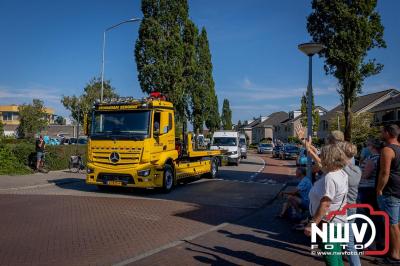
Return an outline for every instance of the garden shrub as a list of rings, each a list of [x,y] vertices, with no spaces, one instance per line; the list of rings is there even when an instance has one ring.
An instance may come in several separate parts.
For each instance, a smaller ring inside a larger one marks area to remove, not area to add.
[[[20,142],[19,143],[7,144],[0,144],[0,174],[27,174],[32,172],[36,165],[36,160],[35,143]],[[87,145],[60,145],[56,146],[46,146],[46,154],[45,165],[48,170],[60,170],[67,169],[70,157],[77,154],[81,155],[84,163],[86,162],[86,153]]]
[[[13,153],[11,149],[5,145],[0,145],[0,175],[10,175],[27,174],[32,173],[32,170],[21,162],[18,159]]]

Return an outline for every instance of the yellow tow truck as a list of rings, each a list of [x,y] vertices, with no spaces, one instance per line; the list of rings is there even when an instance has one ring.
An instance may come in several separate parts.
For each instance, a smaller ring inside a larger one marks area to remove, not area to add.
[[[179,181],[184,178],[199,176],[216,177],[220,158],[224,151],[198,150],[193,150],[192,134],[183,132],[181,139],[175,137],[175,124],[173,104],[166,100],[160,93],[152,93],[149,98],[138,100],[129,97],[109,100],[99,103],[95,103],[91,115],[92,119],[90,125],[86,124],[87,116],[85,116],[86,130],[88,134],[87,159],[87,172],[86,183],[104,188],[110,186],[145,188],[161,188],[165,192],[170,192]]]

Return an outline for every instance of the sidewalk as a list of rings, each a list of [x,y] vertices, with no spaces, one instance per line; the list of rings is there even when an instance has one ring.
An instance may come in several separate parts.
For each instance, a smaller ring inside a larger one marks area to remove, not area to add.
[[[46,174],[42,173],[38,173],[26,175],[15,175],[17,176],[0,175],[0,190],[18,189],[25,188],[55,184],[63,184],[68,183],[77,182],[85,179],[85,174],[81,173],[71,173],[67,170],[61,170],[59,171],[52,171]]]
[[[280,219],[274,217],[279,211],[281,206],[282,200],[278,199],[271,204],[261,209],[252,215],[246,217],[236,222],[225,225],[212,232],[171,248],[169,248],[137,261],[131,261],[131,265],[245,265],[325,265],[321,257],[317,257],[310,254],[309,244],[309,240],[302,232],[296,231],[291,229],[292,225],[289,221]],[[372,258],[362,258],[362,265],[375,265]]]

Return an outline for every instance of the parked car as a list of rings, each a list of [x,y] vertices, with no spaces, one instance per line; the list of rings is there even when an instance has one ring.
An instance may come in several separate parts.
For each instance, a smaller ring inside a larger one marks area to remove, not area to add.
[[[69,145],[69,139],[64,137],[64,138],[61,139],[60,144],[61,145]]]
[[[260,143],[258,146],[257,151],[259,154],[268,153],[272,153],[273,149],[273,144],[267,143]]]
[[[88,141],[86,137],[80,137],[77,142],[77,144],[79,144],[83,145],[87,144]]]
[[[77,144],[78,141],[77,138],[70,138],[68,142],[70,144],[68,145],[73,145]]]
[[[283,147],[282,145],[278,145],[274,147],[272,153],[272,157],[275,158],[279,158],[279,156],[280,152]]]
[[[296,160],[296,165],[299,166],[306,166],[307,164],[307,153],[306,149],[302,148],[301,148],[299,152],[299,154]]]
[[[241,153],[241,158],[247,159],[247,145],[246,136],[244,134],[240,134],[239,145],[240,145]]]
[[[282,159],[286,160],[287,159],[297,159],[297,158],[299,154],[300,150],[297,146],[288,144],[290,145],[284,145],[279,154],[279,158]]]
[[[237,167],[240,163],[241,155],[241,150],[239,144],[239,134],[238,132],[228,131],[216,131],[213,135],[210,149],[213,150],[227,150],[228,162],[229,163],[234,163]]]

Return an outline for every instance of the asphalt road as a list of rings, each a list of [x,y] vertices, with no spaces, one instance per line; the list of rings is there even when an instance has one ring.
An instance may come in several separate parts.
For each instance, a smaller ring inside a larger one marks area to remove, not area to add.
[[[20,179],[14,187],[9,178],[3,187],[0,176],[0,210],[2,217],[0,221],[0,265],[87,265],[91,264],[106,265],[120,263],[124,265],[149,256],[176,245],[184,240],[197,238],[228,224],[232,224],[270,202],[283,186],[253,182],[264,167],[264,161],[256,156],[249,156],[238,166],[221,167],[217,180],[199,180],[178,186],[169,194],[161,194],[154,190],[134,190],[120,189],[109,192],[101,192],[94,186],[88,186],[83,181],[83,176],[58,173],[58,180],[67,182],[55,182],[43,185],[34,185],[24,186]]]

